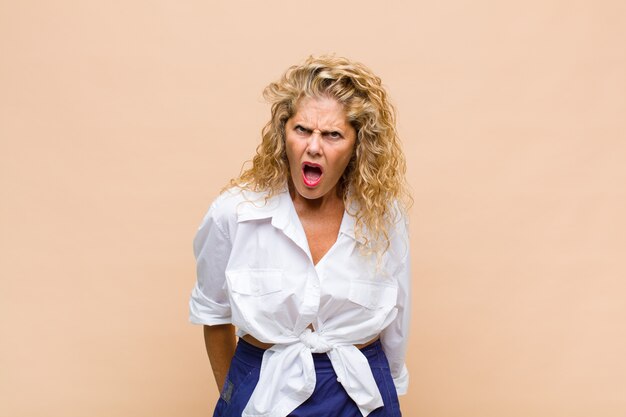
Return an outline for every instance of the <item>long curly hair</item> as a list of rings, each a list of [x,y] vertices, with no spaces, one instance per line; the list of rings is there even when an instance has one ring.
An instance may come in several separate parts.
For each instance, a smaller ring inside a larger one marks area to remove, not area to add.
[[[285,124],[295,113],[300,99],[304,97],[330,97],[342,104],[348,120],[357,133],[353,155],[339,182],[339,187],[346,209],[356,218],[355,233],[358,239],[363,239],[371,250],[381,249],[385,251],[388,246],[390,227],[397,220],[396,216],[405,213],[411,203],[405,180],[406,164],[396,129],[396,116],[380,78],[364,65],[341,57],[324,55],[316,57],[311,56],[301,64],[290,67],[279,80],[268,85],[264,91],[264,97],[271,105],[271,118],[262,130],[262,141],[258,147],[250,168],[243,170],[239,177],[231,180],[230,185],[254,191],[267,191],[270,197],[285,188],[290,181],[289,166],[285,146]]]

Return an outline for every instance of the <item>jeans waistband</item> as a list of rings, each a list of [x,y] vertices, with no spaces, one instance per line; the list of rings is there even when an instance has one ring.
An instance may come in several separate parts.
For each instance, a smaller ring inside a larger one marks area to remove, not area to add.
[[[266,350],[255,346],[247,342],[241,338],[239,338],[235,352],[235,358],[243,362],[252,367],[260,368],[263,356]],[[388,368],[388,364],[387,359],[382,348],[382,342],[378,339],[360,350],[367,359],[371,368]],[[332,370],[332,365],[330,359],[326,353],[312,353],[313,359],[316,370]]]

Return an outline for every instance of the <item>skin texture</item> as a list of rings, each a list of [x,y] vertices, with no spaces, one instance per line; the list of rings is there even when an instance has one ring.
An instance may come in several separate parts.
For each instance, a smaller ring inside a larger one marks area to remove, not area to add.
[[[356,132],[347,120],[343,107],[334,99],[327,97],[314,98],[304,97],[299,101],[296,113],[285,123],[285,133],[286,151],[289,163],[291,179],[297,192],[293,197],[294,201],[302,199],[309,200],[305,204],[316,205],[321,205],[329,200],[340,198],[336,191],[337,184],[351,158],[356,138]],[[323,173],[320,183],[313,187],[307,186],[302,178],[302,165],[305,161],[321,165]]]
[[[315,98],[303,97],[298,104],[296,113],[285,123],[286,151],[289,163],[292,187],[291,197],[307,237],[313,263],[317,264],[336,241],[344,210],[343,200],[337,189],[337,184],[352,156],[356,140],[356,131],[347,120],[343,106],[331,97],[319,97]],[[308,185],[303,178],[302,163],[312,163],[321,167],[323,173],[319,182],[314,186]]]
[[[218,389],[221,389],[224,385],[228,370],[235,351],[236,344],[235,331],[235,327],[229,323],[224,325],[203,326],[205,345]]]

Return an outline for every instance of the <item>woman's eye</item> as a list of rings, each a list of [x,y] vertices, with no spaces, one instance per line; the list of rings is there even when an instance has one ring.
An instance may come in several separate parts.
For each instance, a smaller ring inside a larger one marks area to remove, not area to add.
[[[337,139],[341,138],[341,134],[340,133],[335,131],[336,132],[330,132],[329,131],[328,136],[333,139]]]
[[[306,133],[307,131],[308,130],[303,127],[299,125],[298,125],[293,129],[298,133]]]

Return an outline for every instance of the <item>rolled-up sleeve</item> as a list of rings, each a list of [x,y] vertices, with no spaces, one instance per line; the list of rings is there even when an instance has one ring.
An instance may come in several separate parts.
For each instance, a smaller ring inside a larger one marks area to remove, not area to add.
[[[204,217],[193,241],[193,249],[196,260],[197,280],[191,294],[189,304],[190,314],[189,318],[192,323],[208,325],[214,325],[231,323],[231,310],[225,280],[225,272],[232,246],[229,236],[215,216],[215,204],[213,204]]]
[[[403,259],[398,269],[395,274],[398,284],[398,292],[396,306],[398,310],[397,316],[391,324],[382,331],[381,335],[381,341],[384,350],[389,362],[391,372],[398,395],[405,395],[408,388],[409,376],[405,361],[410,326],[411,306],[411,269],[410,254],[408,248],[408,224],[405,222],[399,234],[407,245],[404,245],[405,250]]]

